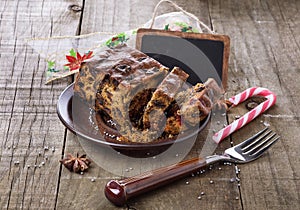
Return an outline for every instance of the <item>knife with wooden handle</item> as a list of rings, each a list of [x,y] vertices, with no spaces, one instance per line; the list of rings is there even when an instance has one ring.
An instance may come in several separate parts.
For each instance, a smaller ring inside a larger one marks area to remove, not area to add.
[[[107,183],[105,187],[105,195],[107,199],[117,206],[121,206],[125,205],[128,199],[135,197],[141,194],[154,189],[162,186],[189,175],[192,173],[196,172],[205,167],[216,162],[220,161],[220,156],[215,155],[204,158],[196,158],[185,161],[179,163],[164,167],[138,175],[128,178],[121,180],[112,180]]]

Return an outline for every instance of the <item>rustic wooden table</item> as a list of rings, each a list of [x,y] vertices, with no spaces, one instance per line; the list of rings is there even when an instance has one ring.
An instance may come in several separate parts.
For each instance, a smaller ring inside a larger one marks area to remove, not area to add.
[[[76,137],[63,126],[56,114],[56,104],[60,94],[66,86],[72,82],[71,77],[49,85],[44,84],[45,61],[24,42],[25,37],[44,37],[85,34],[97,31],[120,32],[137,27],[150,19],[154,8],[158,0],[151,1],[125,0],[121,1],[91,0],[87,1],[37,0],[1,0],[0,13],[0,59],[1,63],[0,92],[1,103],[0,112],[1,145],[0,150],[0,209],[119,209],[104,198],[103,190],[106,182],[111,179],[120,178],[93,163],[89,171],[83,175],[72,173],[60,165],[59,160],[67,153],[84,153]],[[299,78],[300,74],[300,1],[290,0],[236,1],[178,0],[174,1],[188,11],[194,14],[219,33],[230,35],[231,43],[229,66],[228,95],[233,95],[251,86],[264,86],[275,92],[278,97],[277,104],[253,122],[234,134],[218,146],[217,153],[230,146],[230,141],[237,142],[253,134],[267,123],[282,136],[281,140],[262,158],[252,163],[237,166],[240,172],[236,180],[236,166],[220,166],[200,176],[189,177],[131,200],[128,205],[120,209],[221,209],[298,209],[300,205],[300,161],[299,120],[300,112],[298,107],[300,92]],[[246,110],[241,106],[228,112],[228,120],[232,121],[235,115],[240,115]],[[159,13],[173,11],[169,6],[163,5]],[[201,192],[205,193],[200,201],[198,197]],[[186,158],[196,155],[192,151]]]

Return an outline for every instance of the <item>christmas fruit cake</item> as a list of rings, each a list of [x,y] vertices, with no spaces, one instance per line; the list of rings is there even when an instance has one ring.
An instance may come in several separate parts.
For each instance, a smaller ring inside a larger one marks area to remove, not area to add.
[[[141,52],[125,45],[121,45],[97,54],[91,59],[82,64],[74,83],[74,96],[80,99],[95,111],[99,129],[105,137],[112,141],[147,143],[164,140],[173,137],[199,124],[209,113],[212,107],[212,103],[207,94],[207,88],[204,84],[200,84],[190,87],[185,83],[189,75],[179,68],[175,67],[170,70],[152,58]]]

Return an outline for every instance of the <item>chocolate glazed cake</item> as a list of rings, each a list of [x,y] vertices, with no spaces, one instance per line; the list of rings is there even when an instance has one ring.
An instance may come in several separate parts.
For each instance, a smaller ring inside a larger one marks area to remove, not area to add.
[[[186,88],[185,82],[188,76],[184,71],[176,67],[169,72],[168,68],[138,50],[130,48],[125,45],[122,45],[115,48],[107,50],[96,55],[90,60],[82,64],[80,71],[76,78],[74,85],[74,96],[78,97],[86,103],[95,111],[100,131],[111,138],[108,140],[118,141],[148,143],[174,137],[181,132],[198,123],[209,113],[212,105],[210,100],[206,94],[207,89],[202,83],[195,86]],[[182,123],[182,116],[187,123]]]

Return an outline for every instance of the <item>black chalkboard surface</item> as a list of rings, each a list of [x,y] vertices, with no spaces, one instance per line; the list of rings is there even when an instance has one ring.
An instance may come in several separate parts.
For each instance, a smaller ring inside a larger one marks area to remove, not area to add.
[[[190,75],[188,82],[194,85],[196,82],[204,82],[209,78],[214,78],[225,90],[227,86],[228,60],[229,56],[230,46],[229,48],[230,41],[228,36],[224,35],[180,32],[150,29],[139,29],[137,32],[136,48],[157,60],[167,67],[172,68],[176,66],[180,67]]]

